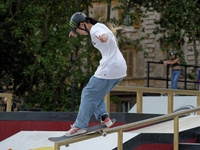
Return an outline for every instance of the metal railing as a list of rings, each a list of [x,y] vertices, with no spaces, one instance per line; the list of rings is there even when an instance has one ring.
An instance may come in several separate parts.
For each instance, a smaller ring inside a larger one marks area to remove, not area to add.
[[[174,94],[191,95],[197,96],[197,107],[200,106],[200,93],[199,91],[189,90],[177,90],[169,89],[155,88],[137,87],[131,87],[125,86],[127,87],[117,86],[111,91],[119,91],[132,92],[136,92],[137,98],[136,96],[137,109],[137,113],[142,113],[143,111],[143,107],[142,109],[143,103],[143,93],[166,93],[168,96],[168,114],[173,112],[173,100]],[[110,105],[107,104],[107,109],[110,110]],[[109,103],[109,98],[108,101],[106,96],[105,100]],[[198,113],[196,114],[200,115],[200,113]]]
[[[148,61],[147,64],[147,87],[149,87],[149,81],[152,80],[159,80],[166,81],[166,88],[168,88],[168,81],[170,81],[169,76],[169,66],[171,65],[167,65],[166,68],[166,78],[156,77],[150,77],[150,64],[160,64],[164,65],[163,64],[162,62],[158,62]],[[199,83],[197,79],[197,81],[188,81],[187,77],[188,75],[187,67],[188,69],[188,67],[199,68],[200,70],[200,66],[188,65],[183,65],[181,64],[180,66],[184,67],[184,80],[178,80],[178,82],[184,82],[184,88],[186,91],[187,87],[187,83],[193,83],[197,84]]]
[[[173,113],[157,117],[141,121],[135,122],[136,123],[131,123],[124,125],[112,128],[103,131],[106,132],[108,134],[110,134],[116,132],[118,133],[118,150],[123,150],[123,131],[135,128],[153,124],[163,121],[170,120],[168,119],[173,119],[174,121],[174,139],[173,144],[174,150],[178,150],[179,148],[179,116],[182,116],[191,113],[195,112],[200,111],[200,107],[198,107],[188,110],[175,113]],[[54,150],[60,150],[60,146],[65,145],[71,144],[77,142],[101,136],[103,135],[99,133],[95,133],[97,134],[94,134],[82,136],[75,138],[70,139],[57,142],[54,143]]]
[[[138,113],[142,113],[142,100],[143,94],[144,92],[159,93],[167,93],[168,95],[168,112],[169,114],[153,118],[124,125],[112,128],[106,130],[104,131],[108,134],[116,132],[118,133],[118,150],[123,150],[123,131],[130,129],[147,125],[149,125],[163,121],[169,120],[170,119],[174,119],[174,150],[178,150],[179,148],[179,116],[183,116],[183,115],[195,112],[199,115],[200,115],[200,92],[196,91],[184,90],[161,89],[151,88],[129,87],[118,87],[120,86],[113,88],[113,91],[122,91],[133,92],[137,92],[137,111]],[[189,110],[172,113],[173,111],[173,94],[195,95],[197,96],[197,107]],[[101,134],[99,133],[95,133],[97,134],[94,134],[82,136],[75,138],[70,139],[57,142],[54,143],[54,150],[60,150],[60,146],[65,145],[71,144],[77,142],[93,138],[101,136]],[[105,98],[107,105],[108,110],[110,110],[110,95],[108,94]]]

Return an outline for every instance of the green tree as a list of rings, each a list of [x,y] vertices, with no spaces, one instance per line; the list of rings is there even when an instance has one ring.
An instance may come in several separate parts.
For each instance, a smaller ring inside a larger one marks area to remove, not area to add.
[[[198,0],[195,1],[191,0],[187,1],[187,0],[180,1],[176,0],[152,0],[150,1],[143,1],[143,6],[147,8],[147,10],[152,11],[156,10],[156,11],[161,13],[161,19],[156,21],[160,26],[161,27],[157,29],[155,33],[161,33],[162,35],[163,36],[159,39],[163,44],[163,49],[169,51],[168,46],[171,46],[173,50],[174,49],[179,50],[185,42],[184,37],[188,37],[189,39],[188,43],[193,43],[193,47],[195,59],[195,64],[193,65],[198,65],[198,56],[199,54],[197,50],[196,41],[199,40],[200,35],[199,32],[200,32],[199,17],[200,10],[199,9],[200,1]]]
[[[26,89],[27,84],[28,86],[28,81],[24,78],[23,72],[24,66],[25,66],[30,63],[31,63],[31,57],[29,57],[27,51],[23,50],[26,48],[25,47],[22,43],[18,42],[21,41],[21,38],[17,38],[13,36],[11,29],[15,26],[14,22],[12,22],[12,18],[11,13],[10,7],[12,3],[12,2],[3,3],[1,0],[0,5],[0,65],[1,63],[0,72],[0,89],[6,88],[7,90],[11,91],[15,91],[15,94],[19,95],[23,94]]]
[[[193,44],[193,48],[195,60],[195,64],[194,65],[198,66],[198,61],[199,53],[197,48],[197,44],[196,41],[198,40],[200,43],[200,9],[199,11],[200,5],[200,1],[198,0],[195,1],[191,0],[186,1],[186,0],[184,2],[185,5],[183,5],[184,11],[184,25],[183,29],[185,34],[183,34],[189,38],[189,39],[188,43],[192,43]]]
[[[1,75],[3,78],[1,79],[2,85],[15,94],[25,97],[28,104],[31,108],[35,103],[38,107],[42,107],[46,110],[69,110],[71,106],[70,104],[71,96],[71,85],[75,83],[77,88],[76,91],[79,96],[83,87],[96,68],[96,63],[101,57],[96,53],[94,48],[85,44],[86,37],[82,36],[75,38],[69,38],[68,35],[70,31],[68,23],[72,14],[78,11],[83,11],[90,5],[91,1],[79,1],[75,0],[69,1],[63,0],[53,1],[55,0],[33,1],[26,0],[20,1],[16,1],[13,0],[9,1],[1,2],[1,17],[5,19],[1,23],[1,37],[3,40],[3,35],[8,34],[7,41],[4,40],[2,47],[13,44],[12,48],[15,53],[12,53],[12,57],[8,55],[8,61],[12,58],[17,59],[14,64],[12,59],[9,64],[10,70],[1,67],[2,71]],[[20,82],[16,82],[16,78],[13,71],[14,69],[19,74]],[[9,48],[4,50],[6,55],[11,49]],[[76,99],[77,103],[78,103],[80,99],[77,95]],[[86,61],[84,58],[93,58]],[[13,39],[13,41],[9,41],[9,39]],[[17,87],[14,89],[9,87]],[[89,66],[89,71],[86,71]],[[12,65],[17,67],[15,69]],[[19,93],[16,92],[17,89]]]

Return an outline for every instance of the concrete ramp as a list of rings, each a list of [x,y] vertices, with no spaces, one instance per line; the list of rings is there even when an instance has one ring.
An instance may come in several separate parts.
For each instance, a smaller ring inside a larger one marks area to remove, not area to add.
[[[3,150],[53,150],[54,144],[53,142],[49,141],[48,142],[48,137],[58,136],[62,136],[65,132],[61,132],[37,131],[22,131],[0,142],[0,149]],[[69,147],[61,146],[60,150],[77,150],[81,149],[88,150],[111,150],[116,148],[117,146],[117,133],[112,133],[114,134],[109,134],[105,137],[99,137],[79,142],[69,145]],[[123,143],[134,137],[138,135],[138,133],[124,133],[123,139]]]
[[[140,129],[131,131],[133,133],[141,133],[136,136],[125,143],[123,145],[124,150],[173,150],[173,142],[174,124],[173,120],[172,120],[160,123]],[[186,148],[194,150],[200,149],[200,146],[197,139],[199,139],[200,137],[198,133],[199,133],[200,129],[200,116],[195,115],[191,115],[189,116],[180,118],[179,121],[179,143],[191,143],[187,146],[183,145],[180,146],[184,147],[188,147]],[[196,148],[195,149],[191,146],[196,146]],[[113,149],[116,150],[118,149]]]
[[[154,125],[140,129],[132,131],[132,133],[174,133],[174,122],[175,121],[171,120],[169,121],[168,121]],[[183,117],[179,119],[179,132],[184,131],[198,127],[200,127],[200,116],[198,115],[188,115],[190,116]]]

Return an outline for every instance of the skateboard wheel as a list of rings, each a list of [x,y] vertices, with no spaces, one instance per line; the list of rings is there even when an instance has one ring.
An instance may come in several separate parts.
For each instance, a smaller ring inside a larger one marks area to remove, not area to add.
[[[103,131],[101,130],[97,131],[100,133],[103,133]]]
[[[103,132],[102,136],[105,137],[107,136],[107,133],[105,132]]]

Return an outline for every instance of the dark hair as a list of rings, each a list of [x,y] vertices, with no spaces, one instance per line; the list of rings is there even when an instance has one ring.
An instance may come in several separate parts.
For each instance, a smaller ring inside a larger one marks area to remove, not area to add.
[[[93,24],[94,25],[99,22],[100,21],[98,21],[95,19],[90,17],[86,17],[86,22],[89,23]]]
[[[174,59],[178,58],[177,54],[175,52],[171,52],[169,53],[170,57],[173,55],[175,55],[175,58]]]
[[[170,52],[169,54],[170,56],[175,55],[177,54],[174,52]]]

